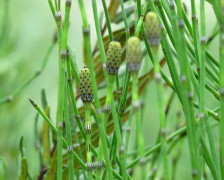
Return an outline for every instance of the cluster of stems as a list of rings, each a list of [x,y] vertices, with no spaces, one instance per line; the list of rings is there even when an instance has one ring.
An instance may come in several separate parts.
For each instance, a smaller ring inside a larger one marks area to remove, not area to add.
[[[113,0],[108,8],[105,0],[102,1],[105,18],[105,26],[101,26],[96,0],[92,0],[92,6],[97,42],[94,51],[91,46],[90,27],[88,21],[84,1],[78,0],[82,21],[84,62],[88,68],[84,67],[78,76],[78,68],[74,63],[68,43],[68,33],[72,0],[66,0],[64,8],[60,0],[48,1],[57,29],[59,79],[58,88],[56,125],[52,122],[46,109],[42,110],[37,103],[30,99],[32,104],[45,121],[44,129],[48,131],[45,125],[49,126],[55,138],[53,153],[56,157],[56,176],[58,180],[66,179],[66,172],[70,180],[74,179],[76,175],[79,179],[81,173],[84,179],[122,179],[127,180],[133,178],[132,173],[136,164],[140,164],[141,172],[141,179],[155,178],[161,176],[166,180],[174,179],[183,137],[187,136],[189,148],[191,167],[191,178],[196,180],[201,179],[204,172],[208,173],[207,166],[213,178],[220,180],[224,178],[224,44],[224,4],[219,1],[210,1],[218,22],[218,33],[212,33],[211,39],[220,33],[220,62],[206,49],[209,44],[206,37],[205,6],[205,0],[200,0],[200,20],[198,24],[196,2],[191,0],[191,8],[192,22],[189,21],[181,0],[146,0],[143,5],[141,0],[136,0],[134,11],[129,12],[122,0]],[[148,107],[141,104],[141,95],[149,90],[146,85],[154,76],[157,98],[159,123],[160,127],[156,143],[151,147],[147,146],[149,136],[145,136],[143,123],[152,123],[144,120],[144,115]],[[176,94],[180,108],[184,115],[184,119],[180,128],[171,133],[168,129],[172,123],[168,123],[171,105]],[[212,130],[213,126],[209,121],[209,116],[220,122],[220,164],[217,159],[215,141]],[[206,107],[206,92],[210,93],[215,99],[220,101],[220,106],[213,110]],[[12,95],[0,100],[0,104],[7,102],[29,84],[38,75],[35,75],[21,87],[15,90]],[[113,19],[124,23],[124,28],[114,32],[111,25]],[[130,153],[129,140],[129,133],[136,134],[134,151]],[[48,51],[41,69],[45,68],[48,57],[51,52],[56,40]],[[49,152],[44,159],[45,166],[50,166],[50,157]],[[149,68],[140,65],[149,59],[153,62]],[[101,98],[100,89],[106,85],[106,96]],[[44,141],[44,153],[49,151],[49,142]],[[77,100],[80,96],[84,106],[78,109]],[[177,155],[172,161],[173,167],[169,166],[172,157],[171,150]],[[161,162],[163,171],[161,175],[157,170]],[[132,19],[132,12],[138,17],[137,21]],[[168,86],[172,92],[167,102],[168,92]],[[79,148],[75,149],[74,141],[79,144]],[[124,133],[128,125],[131,132]],[[103,37],[107,28],[108,36]],[[136,122],[131,121],[133,114]],[[63,149],[67,149],[65,158]],[[162,68],[166,62],[167,69]],[[127,67],[123,71],[120,66]],[[141,76],[142,68],[145,74]],[[49,139],[48,133],[44,138]],[[85,118],[85,125],[81,120]],[[121,12],[117,13],[120,6]],[[76,92],[73,85],[76,84]],[[25,166],[25,160],[21,163]],[[161,62],[159,56],[163,57]],[[49,170],[49,174],[54,171]]]

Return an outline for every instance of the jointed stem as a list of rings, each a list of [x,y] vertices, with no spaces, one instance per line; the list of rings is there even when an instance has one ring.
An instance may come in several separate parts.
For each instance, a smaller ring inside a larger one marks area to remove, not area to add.
[[[208,136],[211,152],[211,156],[217,173],[219,177],[220,175],[217,158],[216,157],[215,147],[213,139],[213,137],[210,126],[208,122],[207,112],[206,114],[205,111],[205,70],[205,61],[206,57],[205,53],[206,47],[206,43],[205,18],[204,5],[205,1],[203,0],[201,0],[200,4],[201,22],[201,45],[200,43],[201,52],[199,58],[200,56],[200,84],[199,82],[200,87],[200,91],[199,108],[200,113],[199,117],[202,121],[204,120]],[[203,134],[201,134],[202,138],[201,139],[203,138]],[[220,176],[219,179],[221,178]]]
[[[66,98],[65,99],[65,119],[66,133],[66,137],[68,144],[67,142],[68,146],[67,149],[68,154],[68,158],[69,174],[69,179],[72,180],[74,179],[74,162],[72,152],[73,147],[72,144],[71,128],[70,121],[69,110],[68,101],[67,103],[68,99]],[[65,88],[66,97],[69,97],[68,96],[68,87],[66,83],[66,90]]]
[[[167,153],[166,136],[167,132],[166,127],[165,115],[164,98],[163,92],[162,81],[160,73],[160,68],[158,58],[158,47],[156,46],[154,47],[152,47],[152,49],[154,60],[154,66],[155,80],[157,92],[157,99],[159,112],[160,126],[160,132],[162,144],[162,156],[163,162],[164,178],[165,180],[169,180],[170,179],[169,172],[167,157]]]
[[[92,180],[91,168],[92,164],[92,160],[91,143],[91,119],[90,115],[91,105],[90,103],[84,103],[85,111],[85,115],[86,137],[86,145],[87,159],[88,175],[88,179]]]
[[[89,26],[87,21],[86,14],[83,2],[82,0],[79,0],[79,3],[83,21],[84,39],[86,47],[87,57],[88,64],[90,71],[90,76],[92,84],[92,89],[93,89],[95,105],[98,112],[99,112],[98,117],[98,125],[100,133],[100,136],[102,140],[104,157],[105,157],[107,170],[108,170],[108,175],[109,179],[113,179],[111,168],[110,169],[111,164],[107,147],[106,137],[106,133],[103,123],[100,104],[98,96],[96,79],[95,78],[94,66],[93,64],[91,48],[90,37]],[[93,1],[93,7],[96,7],[96,2]]]
[[[142,179],[146,179],[146,170],[145,163],[146,165],[146,160],[144,154],[145,156],[145,150],[144,152],[145,146],[144,139],[142,122],[141,117],[141,110],[138,93],[138,73],[132,73],[132,100],[133,106],[136,122],[136,128],[138,147],[139,152],[139,156],[141,159],[142,171]]]

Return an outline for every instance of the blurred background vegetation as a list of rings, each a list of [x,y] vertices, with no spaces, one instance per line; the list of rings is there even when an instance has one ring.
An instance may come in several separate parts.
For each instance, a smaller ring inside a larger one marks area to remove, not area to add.
[[[32,1],[28,0],[21,0],[17,1],[7,0],[0,0],[0,98],[10,95],[12,91],[23,83],[36,72],[41,65],[42,61],[46,54],[52,43],[55,30],[55,24],[50,11],[47,0]],[[51,110],[51,116],[53,121],[55,120],[57,96],[58,71],[57,45],[55,46],[49,58],[48,64],[42,74],[38,77],[23,91],[9,103],[0,105],[0,156],[3,157],[7,167],[7,179],[17,179],[19,172],[19,140],[21,136],[24,136],[25,155],[28,159],[29,171],[34,177],[38,175],[39,169],[38,165],[39,157],[34,145],[35,141],[34,136],[34,123],[35,111],[28,101],[29,97],[40,103],[40,93],[43,88],[46,90],[47,96]],[[159,127],[154,85],[152,82],[147,88],[147,92],[144,96],[144,104],[147,109],[144,115],[144,129],[147,145],[154,145]],[[82,26],[78,3],[77,1],[73,1],[71,15],[71,21],[69,33],[69,44],[77,60],[78,69],[83,66],[82,41]],[[188,151],[182,151],[178,167],[177,179],[189,179],[190,171],[190,163]],[[91,42],[95,46],[96,38],[90,0],[85,0],[89,21],[91,24]],[[212,31],[212,27],[215,25],[214,18],[214,14],[207,3],[206,9],[207,29],[208,35]],[[177,112],[181,111],[177,100],[175,100],[168,119],[175,119]],[[210,47],[211,52],[218,58],[218,41],[216,38]],[[209,101],[209,95],[206,104],[211,108],[216,106],[217,101]],[[102,6],[99,0],[98,5],[99,11],[102,11]],[[182,146],[187,146],[187,141],[185,138]],[[171,92],[167,88],[167,97]],[[113,23],[112,28],[117,28]],[[190,9],[186,0],[188,10]],[[138,179],[138,174],[135,178]]]

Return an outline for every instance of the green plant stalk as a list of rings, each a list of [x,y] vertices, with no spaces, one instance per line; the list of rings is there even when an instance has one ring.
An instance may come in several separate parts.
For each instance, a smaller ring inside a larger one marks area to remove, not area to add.
[[[110,21],[110,17],[108,12],[107,7],[105,0],[102,0],[102,1],[104,12],[106,19],[106,23],[109,35],[110,41],[113,41],[114,39],[112,30]]]
[[[48,3],[50,7],[52,15],[53,15],[53,16],[55,20],[55,10],[52,0],[48,0]]]
[[[69,20],[71,5],[71,1],[67,0],[66,0],[65,7],[65,17],[63,27],[62,26],[62,19],[60,13],[58,19],[57,22],[56,20],[58,32],[59,48],[59,76],[58,93],[58,97],[57,116],[57,123],[58,127],[57,142],[57,180],[61,180],[62,178],[62,141],[63,125],[62,127],[63,119],[64,104],[65,92],[65,79],[66,81],[65,74],[66,69],[67,49],[67,42],[68,32]]]
[[[145,162],[146,160],[144,154],[145,156],[145,150],[144,152],[145,147],[143,131],[141,116],[140,105],[138,93],[138,73],[132,73],[132,98],[133,108],[135,111],[136,127],[137,139],[139,154],[138,152],[140,159],[141,157],[142,165],[142,171],[141,176],[142,174],[142,179],[146,179],[146,166]]]
[[[58,93],[58,97],[57,116],[57,124],[58,128],[57,139],[57,180],[61,180],[62,178],[62,137],[63,129],[62,125],[63,121],[64,101],[65,95],[65,74],[67,54],[67,42],[68,34],[69,18],[71,6],[71,1],[67,0],[65,4],[65,17],[63,27],[62,29],[62,20],[61,15],[59,10],[56,19],[56,21],[58,33],[59,53],[59,74]]]
[[[118,108],[119,117],[120,125],[121,127],[121,117],[123,114],[125,110],[126,101],[127,97],[128,89],[130,82],[131,75],[130,74],[127,69],[126,69],[124,81],[122,93],[122,95]],[[125,27],[126,42],[127,42],[130,36],[129,25],[129,24],[126,13],[123,0],[120,0],[121,9],[122,11],[122,15]]]
[[[61,0],[58,0],[58,4],[57,2],[58,6],[58,9],[61,10]],[[70,1],[71,2],[73,0],[67,0],[65,1]]]
[[[69,60],[71,68],[72,71],[74,75],[74,79],[76,84],[76,87],[80,85],[79,84],[80,82],[78,73],[77,68],[74,62],[74,59],[71,54],[69,54],[69,58],[70,56]],[[71,52],[69,49],[69,53]]]
[[[200,117],[202,121],[204,120],[208,136],[211,153],[212,160],[214,164],[214,166],[218,174],[219,179],[221,179],[219,170],[218,163],[216,155],[214,142],[212,134],[209,123],[208,124],[207,114],[205,114],[205,73],[205,57],[206,43],[205,18],[205,9],[204,5],[205,1],[203,0],[201,0],[200,3],[200,10],[201,16],[200,14],[201,20],[201,43],[200,67],[200,84],[199,82],[200,88],[200,96],[199,105]]]
[[[171,179],[175,179],[176,177],[177,167],[179,160],[180,162],[181,153],[182,155],[181,150],[181,149],[183,142],[184,141],[180,141],[176,151],[175,150],[175,155],[172,160],[172,166],[171,164],[172,168]]]
[[[110,106],[112,98],[113,98],[113,89],[114,79],[115,79],[114,75],[109,75],[108,73],[108,79],[107,90],[107,94],[106,99],[105,106]],[[108,124],[105,124],[105,128],[106,126]],[[107,122],[107,118],[106,121],[103,122]]]
[[[171,76],[175,86],[175,89],[180,100],[182,103],[182,93],[181,88],[180,90],[181,84],[179,78],[178,72],[176,68],[173,56],[170,47],[169,49],[169,45],[165,31],[162,31],[162,47],[163,47],[165,51],[164,54],[166,58],[167,62],[170,72]]]
[[[92,89],[93,89],[95,105],[98,112],[99,112],[98,117],[98,124],[101,140],[102,138],[103,150],[104,155],[106,162],[106,167],[108,171],[108,177],[109,179],[113,179],[112,171],[110,167],[111,165],[108,149],[107,150],[106,134],[105,127],[104,129],[102,117],[100,104],[98,96],[96,79],[95,78],[94,66],[93,64],[91,48],[90,37],[90,33],[89,26],[87,21],[86,14],[83,2],[83,0],[79,0],[79,4],[83,22],[83,24],[84,40],[86,45],[87,57],[88,64],[90,71],[90,76],[92,84]],[[93,4],[97,2],[94,2],[93,0]]]
[[[141,158],[141,164],[142,168],[141,177],[142,179],[146,179],[146,160],[144,156],[145,150],[144,152],[145,147],[145,143],[144,139],[143,128],[142,123],[143,125],[142,116],[141,107],[138,94],[138,73],[134,73],[133,75],[132,73],[132,101],[134,108],[133,106],[133,111],[135,111],[136,127],[137,141],[139,153],[138,153]],[[138,20],[141,18],[141,0],[137,0],[137,8]],[[127,137],[127,141],[128,143],[128,138],[130,137]],[[143,29],[141,25],[141,29],[145,30]],[[139,21],[137,21],[138,24]],[[134,106],[139,106],[137,107]],[[137,26],[136,27],[137,29]],[[139,32],[140,34],[140,31]],[[130,123],[131,125],[131,122]]]
[[[193,38],[195,54],[195,57],[197,65],[198,67],[200,64],[199,58],[200,54],[199,41],[198,25],[197,15],[196,10],[195,4],[195,0],[191,0],[191,12],[192,22]]]
[[[138,18],[140,18],[141,14],[141,0],[137,0],[137,8]]]
[[[179,59],[181,72],[181,83],[183,95],[183,105],[185,117],[187,125],[188,133],[188,137],[190,150],[192,165],[193,171],[192,169],[192,174],[194,179],[199,179],[198,172],[200,175],[199,170],[197,145],[196,126],[194,117],[193,110],[192,100],[188,99],[191,92],[191,87],[190,83],[191,77],[189,69],[190,69],[188,62],[186,51],[186,46],[184,34],[184,28],[177,23],[176,15],[173,0],[170,1],[171,6],[172,18],[172,23],[174,31],[176,35],[175,41],[177,53]],[[181,13],[177,8],[179,17],[179,21],[180,23],[182,19],[182,15]],[[177,2],[177,5],[180,6],[182,5],[178,4],[179,3],[181,2]]]
[[[120,129],[121,129],[117,113],[115,103],[114,105],[114,100],[112,97],[111,103],[111,107],[112,115],[114,122],[115,132],[117,139],[117,146],[119,147],[119,151],[120,155],[121,163],[122,176],[124,180],[127,180],[128,176],[127,172],[126,171],[126,153],[125,151],[123,142],[121,133]]]
[[[130,36],[129,25],[126,13],[123,0],[120,0],[120,4],[122,12],[122,15],[124,22],[125,27],[126,41],[128,40]]]
[[[66,98],[65,99],[65,112],[64,110],[65,116],[65,124],[66,132],[67,146],[68,144],[67,149],[68,162],[69,172],[69,179],[72,180],[74,179],[74,163],[73,156],[72,152],[73,148],[72,140],[71,131],[70,119],[69,112],[68,99],[66,99],[70,96],[68,96],[69,93],[68,88],[68,84],[66,84],[65,91],[66,96],[64,97],[68,97]]]
[[[135,34],[135,36],[139,37],[140,35],[140,33],[141,31],[144,18],[145,15],[148,9],[148,8],[150,1],[145,1],[145,4],[144,4],[142,12],[140,17],[139,18],[136,29]]]
[[[113,94],[113,88],[114,76],[112,75],[108,75],[108,81],[107,90],[106,94],[107,94],[105,103],[103,113],[103,126],[106,130],[107,126],[107,123],[110,112],[111,106],[110,106],[113,95],[112,92]],[[100,139],[99,146],[98,159],[98,160],[102,161],[102,154],[103,156],[102,147],[102,143]],[[98,171],[97,176],[99,179],[101,173],[102,172]]]
[[[210,156],[208,148],[207,148],[205,143],[202,137],[201,140],[202,141],[200,141],[202,145],[201,150],[204,158],[209,168],[214,179],[220,179],[220,178],[218,174],[217,169],[211,156]]]
[[[162,79],[160,73],[160,69],[158,57],[158,46],[154,46],[156,47],[152,47],[152,50],[154,58],[154,70],[155,80],[157,92],[157,97],[159,113],[160,125],[161,135],[162,147],[161,152],[162,150],[163,169],[164,173],[164,178],[165,180],[169,180],[170,178],[169,173],[167,153],[166,136],[166,131],[167,133],[166,127],[165,112],[163,90],[162,83]]]
[[[43,164],[47,167],[49,166],[50,160],[50,140],[49,127],[48,125],[44,120],[43,125]],[[45,112],[48,117],[49,117],[50,109],[48,106],[46,107],[45,108]]]
[[[123,142],[121,134],[121,129],[119,120],[117,115],[116,108],[114,102],[113,97],[112,95],[111,104],[112,116],[113,116],[115,128],[115,133],[117,137],[118,143],[119,146],[120,144],[120,156],[122,161],[121,165],[122,169],[122,175],[124,179],[127,179],[127,175],[125,165],[126,161],[125,163],[126,152],[122,150],[124,149]],[[92,4],[94,17],[95,24],[97,36],[98,41],[99,45],[102,63],[105,64],[106,62],[106,56],[102,39],[101,34],[98,17],[97,7],[96,0],[92,0]],[[107,82],[108,85],[109,83],[109,76],[108,78],[107,73],[104,72],[104,75]]]
[[[219,79],[220,77],[219,88],[220,88],[219,91],[221,96],[220,99],[220,117],[221,115],[220,122],[220,167],[222,180],[224,177],[224,60],[223,62],[224,56],[224,24],[223,20],[220,24],[220,52],[219,50],[220,55],[219,60],[220,58],[219,64],[220,69],[219,70],[220,74]],[[218,11],[222,11],[222,20],[224,16],[223,14],[224,8],[224,7],[221,6],[220,10]]]
[[[116,152],[112,158],[114,158],[114,161],[115,159],[117,163],[120,169],[121,169],[121,164],[120,160],[118,156],[116,156]],[[97,122],[98,122],[98,118],[95,110],[93,106],[92,105],[92,109],[91,112],[94,117],[96,121]],[[109,140],[107,137],[107,144],[109,148],[110,145]],[[113,167],[110,168],[113,170]],[[100,176],[98,178],[98,174],[97,177],[98,179]],[[102,179],[104,177],[103,175]],[[115,146],[114,149],[116,148]],[[111,150],[110,153],[111,155]],[[100,153],[99,151],[98,154]],[[115,135],[114,137],[116,137]],[[102,143],[101,144],[102,146]]]
[[[63,113],[64,105],[63,107],[64,101],[64,96],[65,78],[65,71],[64,66],[62,62],[61,53],[61,42],[62,34],[61,23],[61,19],[59,20],[57,20],[58,40],[59,46],[59,73],[58,92],[58,96],[57,115],[57,125],[58,129],[57,138],[57,180],[62,180],[62,137],[63,131],[62,127],[63,117]]]
[[[89,102],[85,103],[84,102],[85,112],[85,118],[86,134],[86,145],[87,161],[87,167],[89,164],[90,168],[88,170],[88,179],[90,179],[91,180],[92,178],[91,170],[92,160],[91,143],[91,119],[90,115],[91,109],[91,103],[87,103]]]

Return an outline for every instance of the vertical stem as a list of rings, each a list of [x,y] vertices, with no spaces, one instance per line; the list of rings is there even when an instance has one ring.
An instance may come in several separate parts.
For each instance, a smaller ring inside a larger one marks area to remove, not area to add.
[[[99,98],[98,99],[97,85],[95,77],[94,67],[92,57],[91,47],[90,38],[90,32],[89,27],[86,16],[85,8],[83,2],[83,0],[79,0],[79,4],[83,22],[83,26],[84,40],[86,44],[87,58],[88,64],[90,71],[90,76],[92,84],[92,87],[94,95],[94,99],[96,108],[98,115],[98,125],[100,133],[100,137],[102,140],[103,147],[103,151],[106,162],[106,166],[108,173],[108,177],[109,179],[113,179],[112,171],[111,168],[111,164],[107,147],[106,137],[106,133],[105,129],[103,125],[102,115],[101,110]],[[94,6],[96,6],[96,2],[92,1]]]
[[[200,54],[199,49],[200,49],[199,46],[199,42],[198,44],[199,40],[198,27],[198,21],[197,17],[195,4],[195,0],[191,0],[191,8],[192,18],[191,16],[192,20],[193,38],[194,43],[195,57],[198,67],[199,65],[199,58]]]
[[[193,107],[191,94],[192,94],[191,90],[191,86],[190,82],[191,78],[187,56],[186,49],[186,44],[184,34],[184,27],[182,18],[182,14],[177,7],[179,17],[178,20],[179,24],[178,25],[175,10],[175,5],[173,0],[170,0],[170,7],[172,20],[172,24],[175,35],[176,36],[175,41],[175,46],[177,51],[177,55],[180,63],[181,75],[181,87],[183,94],[183,105],[185,116],[187,127],[188,136],[190,152],[191,156],[192,168],[192,177],[195,179],[199,179],[199,168],[198,159],[199,161],[198,155],[197,140],[196,125],[194,117]],[[182,6],[178,0],[177,2],[178,6]]]
[[[58,98],[57,117],[58,132],[57,141],[57,179],[60,180],[62,179],[62,144],[63,124],[63,114],[64,108],[65,88],[65,74],[66,68],[67,50],[67,40],[68,34],[69,18],[71,6],[71,2],[70,0],[66,0],[65,7],[65,9],[64,30],[62,27],[62,19],[60,11],[57,12],[56,16],[57,22],[59,49],[59,83],[58,88],[59,86]]]
[[[91,148],[91,119],[90,115],[91,105],[90,103],[84,103],[85,111],[85,115],[86,137],[86,146],[87,160],[88,176],[88,180],[91,180],[92,178],[91,170],[92,162],[92,154],[90,146]]]
[[[59,73],[58,92],[58,97],[57,116],[57,126],[58,130],[57,139],[57,180],[62,180],[62,143],[63,125],[63,115],[64,105],[63,107],[64,101],[64,97],[65,73],[63,63],[62,64],[61,51],[62,32],[61,25],[61,15],[59,11],[56,15],[58,19],[57,22],[58,39],[59,47]]]
[[[114,39],[112,29],[111,27],[109,14],[107,8],[107,6],[105,0],[102,0],[103,7],[105,16],[106,18],[106,22],[109,35],[110,41],[113,41]]]
[[[111,93],[111,106],[112,114],[114,121],[115,129],[115,133],[117,137],[119,148],[120,146],[120,156],[122,161],[121,165],[122,169],[122,175],[124,179],[127,179],[127,175],[125,166],[126,162],[125,160],[126,154],[124,150],[123,142],[121,134],[121,129],[119,121],[116,110],[116,107],[114,103],[113,93]],[[96,0],[92,0],[92,4],[94,17],[95,24],[97,36],[98,41],[100,50],[101,58],[103,64],[107,63],[106,62],[106,56],[102,39],[101,34],[99,23],[97,7]],[[107,72],[106,74],[104,70],[104,74],[107,84],[112,83],[108,81],[111,79],[109,78]]]
[[[67,152],[68,159],[69,173],[69,179],[72,180],[74,179],[74,164],[73,164],[74,162],[72,153],[73,147],[72,143],[71,128],[70,122],[69,109],[67,98],[68,96],[68,88],[66,87],[68,87],[66,84],[65,92],[66,96],[65,101],[65,121],[66,133],[67,145],[68,143]]]
[[[142,179],[146,179],[146,167],[145,148],[144,138],[143,131],[142,123],[143,123],[141,119],[141,110],[138,93],[138,73],[133,73],[132,76],[132,98],[133,108],[135,112],[136,126],[137,139],[138,149],[139,155],[141,159],[140,162],[141,167],[142,165],[142,169],[141,176],[142,174]]]
[[[137,10],[138,14],[138,18],[140,18],[141,14],[141,0],[137,0],[137,8],[138,12]]]
[[[211,152],[211,156],[216,170],[219,176],[221,176],[220,175],[217,158],[216,155],[214,142],[210,126],[208,122],[208,118],[206,113],[205,112],[205,63],[206,57],[205,53],[206,49],[206,35],[205,12],[205,8],[204,6],[205,0],[201,0],[200,3],[200,10],[201,16],[200,14],[201,20],[201,47],[200,66],[200,89],[199,110],[200,112],[199,117],[202,121],[204,120],[208,136]]]
[[[154,60],[154,66],[155,80],[157,92],[157,99],[159,112],[160,126],[160,133],[162,145],[161,149],[162,153],[163,167],[164,174],[164,178],[165,180],[169,180],[170,179],[169,174],[169,169],[167,157],[167,148],[166,137],[167,131],[166,127],[165,114],[165,109],[164,104],[165,106],[164,99],[164,95],[162,84],[162,78],[161,78],[159,62],[158,55],[158,47],[156,46],[154,47],[152,47],[152,49]]]

